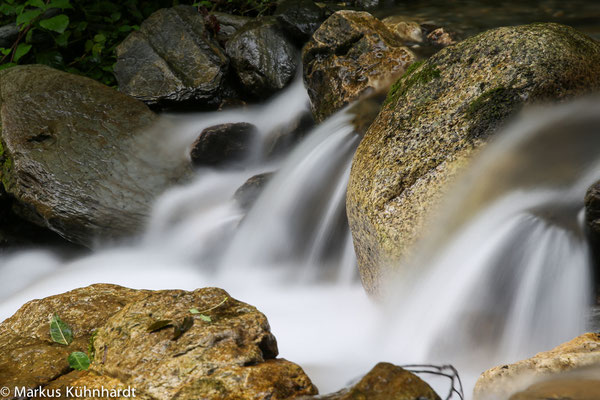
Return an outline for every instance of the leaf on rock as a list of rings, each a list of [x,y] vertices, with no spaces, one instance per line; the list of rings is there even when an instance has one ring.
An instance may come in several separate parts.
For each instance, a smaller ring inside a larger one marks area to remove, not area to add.
[[[161,320],[155,322],[149,326],[148,326],[147,330],[149,333],[156,332],[168,327],[173,326],[172,321],[173,320]]]
[[[173,339],[171,340],[176,340],[178,339],[193,326],[195,320],[191,317],[185,317],[181,324],[180,324],[174,328],[174,332]]]
[[[74,352],[69,355],[68,360],[69,366],[74,369],[78,371],[83,371],[88,370],[91,363],[89,357],[85,353],[81,352]]]
[[[202,314],[199,315],[200,319],[201,319],[206,322],[212,322],[211,316],[210,318],[209,316]]]
[[[73,339],[73,335],[71,327],[60,319],[60,317],[55,313],[52,318],[50,322],[50,335],[52,340],[57,343],[64,345],[68,345],[72,343]]]

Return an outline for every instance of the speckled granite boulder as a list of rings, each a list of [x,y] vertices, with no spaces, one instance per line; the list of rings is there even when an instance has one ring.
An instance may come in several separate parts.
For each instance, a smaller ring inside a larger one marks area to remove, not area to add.
[[[64,399],[67,387],[85,387],[89,389],[135,389],[137,399],[230,399],[281,400],[303,395],[313,395],[318,392],[299,366],[283,359],[277,359],[277,344],[265,316],[254,307],[231,298],[226,291],[215,288],[206,288],[188,292],[179,290],[157,291],[138,291],[111,285],[96,285],[28,303],[12,317],[0,325],[0,378],[8,387],[41,387],[62,392]],[[55,312],[73,328],[74,341],[67,346],[52,342],[49,336],[49,318]],[[90,369],[84,372],[74,372],[67,366],[67,357],[73,350],[95,354]],[[160,321],[170,321],[163,329],[153,327]],[[87,395],[78,398],[90,399]]]
[[[38,65],[27,65],[0,71],[0,126],[1,130],[0,173],[2,184],[13,202],[13,209],[24,219],[52,230],[74,243],[91,246],[98,240],[118,238],[139,233],[143,227],[155,198],[188,172],[189,166],[184,157],[157,150],[157,143],[149,136],[149,130],[159,121],[157,117],[145,104],[91,79]]]
[[[363,284],[369,292],[377,292],[383,265],[397,265],[420,235],[425,218],[443,197],[445,187],[506,120],[524,104],[565,99],[600,88],[600,44],[571,28],[555,24],[534,24],[491,30],[442,50],[425,62],[414,64],[392,88],[381,112],[364,137],[354,157],[347,197],[347,209]]]
[[[311,101],[312,110],[316,120],[321,121],[351,102],[368,93],[386,88],[415,60],[415,55],[403,45],[402,41],[380,21],[369,13],[352,11],[338,11],[326,20],[313,35],[303,50],[304,79]]]

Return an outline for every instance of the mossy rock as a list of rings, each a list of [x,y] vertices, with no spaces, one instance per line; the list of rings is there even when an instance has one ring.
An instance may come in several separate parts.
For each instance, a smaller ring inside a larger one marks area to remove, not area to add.
[[[423,63],[414,64],[393,86],[381,112],[364,137],[354,157],[347,198],[347,209],[363,284],[371,292],[377,292],[383,271],[393,271],[408,254],[409,250],[422,235],[424,222],[442,199],[447,185],[508,118],[527,104],[562,100],[600,89],[600,44],[572,28],[556,24],[546,23],[493,29],[444,49]]]
[[[95,242],[134,235],[141,231],[156,197],[189,173],[190,167],[184,156],[166,151],[160,147],[160,136],[153,130],[159,119],[145,104],[91,79],[63,72],[42,65],[28,65],[11,68],[0,72],[0,123],[1,135],[0,178],[6,194],[10,197],[19,216],[35,224],[50,229],[72,242],[91,247]]]

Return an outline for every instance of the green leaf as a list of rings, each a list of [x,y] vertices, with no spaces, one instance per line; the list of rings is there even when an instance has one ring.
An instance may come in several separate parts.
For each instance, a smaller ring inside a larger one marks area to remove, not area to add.
[[[46,29],[59,33],[63,33],[69,24],[69,17],[63,14],[61,14],[54,17],[40,21],[40,26]]]
[[[199,315],[200,319],[201,319],[206,322],[212,322],[212,320],[209,316],[202,314]]]
[[[70,31],[66,31],[59,35],[55,38],[55,42],[58,46],[63,47],[67,47],[69,38],[71,36],[71,32]]]
[[[10,48],[0,48],[0,54],[4,56],[5,56],[11,53],[12,49]]]
[[[38,9],[33,9],[35,10],[28,10],[21,13],[17,16],[16,23],[17,25],[22,27],[22,28],[28,25],[36,18],[41,15],[42,11]]]
[[[48,8],[52,8],[65,9],[70,9],[74,8],[71,5],[69,0],[53,0],[48,4]]]
[[[192,308],[188,311],[192,314],[200,314],[201,312],[196,308]]]
[[[13,57],[14,62],[17,62],[31,50],[32,46],[31,44],[20,43],[17,47],[15,51],[14,58]]]
[[[3,63],[5,64],[0,64],[0,70],[2,70],[7,69],[18,65],[15,63]]]
[[[185,317],[181,324],[180,324],[174,328],[174,334],[172,340],[176,340],[178,339],[193,326],[195,320],[191,317]]]
[[[106,40],[106,36],[102,34],[96,34],[94,37],[94,41],[98,43],[105,42]]]
[[[14,6],[7,4],[1,4],[0,7],[0,14],[7,16],[11,16],[16,14],[16,9]]]
[[[91,363],[89,357],[85,353],[81,352],[74,352],[69,355],[68,360],[69,366],[74,369],[78,371],[83,371],[88,370]]]
[[[53,341],[60,344],[64,345],[68,345],[72,343],[73,339],[73,334],[70,326],[65,323],[61,320],[57,314],[54,314],[50,322],[50,335]]]
[[[149,326],[148,325],[147,332],[150,332],[148,333],[156,332],[168,327],[173,326],[172,321],[173,320],[161,320],[155,322]]]
[[[30,6],[39,8],[40,9],[44,10],[46,9],[46,5],[43,0],[27,0],[25,4]]]

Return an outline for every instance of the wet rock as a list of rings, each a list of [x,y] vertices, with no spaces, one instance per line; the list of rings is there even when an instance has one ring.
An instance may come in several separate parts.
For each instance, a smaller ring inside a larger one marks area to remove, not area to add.
[[[217,35],[217,38],[220,43],[225,43],[239,30],[245,25],[252,20],[251,18],[223,13],[221,12],[210,13],[215,16],[219,24],[219,31]]]
[[[509,400],[545,400],[552,399],[575,400],[589,400],[600,399],[600,380],[588,379],[557,379],[544,382],[538,383],[521,392],[511,396]]]
[[[586,232],[588,237],[593,258],[595,266],[594,274],[596,289],[596,295],[600,295],[600,180],[590,187],[587,192],[585,198],[585,210]]]
[[[310,112],[306,112],[301,115],[292,121],[281,126],[276,127],[273,131],[269,133],[267,138],[264,152],[267,158],[274,158],[287,153],[297,142],[303,138],[314,128],[315,124],[314,118]]]
[[[178,104],[194,105],[198,107],[216,107],[226,97],[232,95],[225,79],[228,70],[229,62],[225,53],[213,35],[205,26],[205,19],[193,6],[179,6],[171,8],[158,10],[142,23],[140,30],[132,33],[116,48],[117,58],[114,70],[121,91],[129,95],[152,105],[171,106]]]
[[[116,286],[99,284],[39,300],[34,300],[21,307],[17,313],[0,324],[0,381],[7,387],[21,386],[32,388],[45,385],[70,371],[67,358],[72,351],[87,351],[88,345],[92,331],[102,326],[109,317],[121,309],[124,305],[145,295],[144,291],[137,291]],[[54,312],[73,329],[74,340],[68,347],[53,342],[49,335],[49,321]]]
[[[437,28],[428,33],[426,37],[428,42],[435,46],[442,47],[446,47],[452,45],[456,43],[456,34],[451,32],[444,28]]]
[[[314,34],[303,50],[304,79],[311,101],[312,110],[316,120],[321,121],[351,102],[370,92],[387,88],[392,81],[404,72],[407,67],[415,60],[414,54],[380,21],[366,12],[346,11],[339,11],[327,19]]]
[[[14,24],[8,24],[0,27],[0,47],[9,48],[13,45],[17,38],[19,33],[19,28]]]
[[[325,18],[322,10],[311,0],[284,0],[279,2],[275,14],[278,21],[284,30],[296,43],[301,45],[305,43],[318,28]]]
[[[396,35],[401,41],[408,42],[421,43],[424,41],[424,37],[421,25],[417,22],[406,18],[402,16],[391,16],[382,20],[382,21],[390,31]]]
[[[397,366],[387,363],[379,363],[355,385],[350,388],[332,394],[319,396],[314,399],[327,400],[351,400],[358,399],[381,400],[439,400],[440,398],[431,387],[417,376]],[[307,400],[312,399],[309,397],[302,397],[297,400]]]
[[[261,19],[246,25],[233,36],[226,44],[226,53],[230,58],[233,69],[242,87],[247,95],[256,98],[264,98],[285,87],[294,78],[297,67],[297,51],[291,42],[285,37],[276,20],[272,19]]]
[[[580,369],[584,367],[596,366],[600,365],[600,333],[586,333],[549,351],[540,353],[531,358],[512,364],[495,367],[485,372],[479,377],[474,390],[474,395],[476,399],[497,398],[507,398],[516,391],[522,390],[529,386],[531,381],[543,379],[558,373]],[[543,389],[538,386],[532,390],[536,392]],[[544,390],[551,390],[552,386],[546,386]],[[527,398],[531,397],[516,397],[515,399]]]
[[[43,66],[32,65],[15,67],[0,72],[0,116],[1,136],[0,175],[5,191],[13,200],[13,209],[24,219],[52,230],[74,243],[90,246],[97,240],[117,238],[138,233],[143,226],[155,198],[187,172],[188,167],[180,155],[169,155],[157,149],[148,132],[157,120],[156,116],[142,103],[90,79],[62,72]]]
[[[12,317],[0,324],[0,377],[5,385],[33,388],[43,386],[49,390],[61,390],[64,395],[67,386],[112,390],[134,388],[138,399],[221,399],[225,398],[286,399],[302,395],[316,395],[316,389],[299,366],[282,359],[277,359],[277,345],[265,316],[253,307],[231,298],[225,291],[215,288],[200,289],[190,292],[176,290],[151,292],[133,290],[111,285],[94,285],[64,294],[28,303]],[[73,329],[74,341],[68,347],[50,341],[48,318],[56,311]],[[76,372],[69,369],[66,358],[73,351],[87,351],[89,346],[90,354],[96,354],[88,372]],[[175,328],[171,326],[150,332],[149,327],[159,320],[171,320],[173,325],[180,326],[185,319],[192,320],[180,336],[174,339]],[[192,307],[202,311],[204,318],[190,313]],[[90,341],[92,329],[95,334]]]
[[[243,210],[249,210],[259,196],[274,174],[273,172],[269,172],[256,175],[250,178],[239,188],[238,188],[234,194],[234,199]]]
[[[507,119],[527,103],[565,99],[600,88],[600,45],[588,37],[568,27],[555,24],[534,24],[525,26],[502,28],[489,31],[442,50],[425,62],[415,64],[392,87],[382,111],[364,137],[354,157],[347,198],[347,209],[363,283],[369,292],[377,292],[383,265],[399,265],[399,260],[409,256],[408,251],[421,234],[426,218],[441,200],[448,184]]]
[[[192,146],[190,155],[192,162],[195,166],[221,166],[227,164],[235,164],[244,161],[250,153],[258,133],[257,129],[254,125],[246,123],[232,123],[214,126],[203,130]]]

